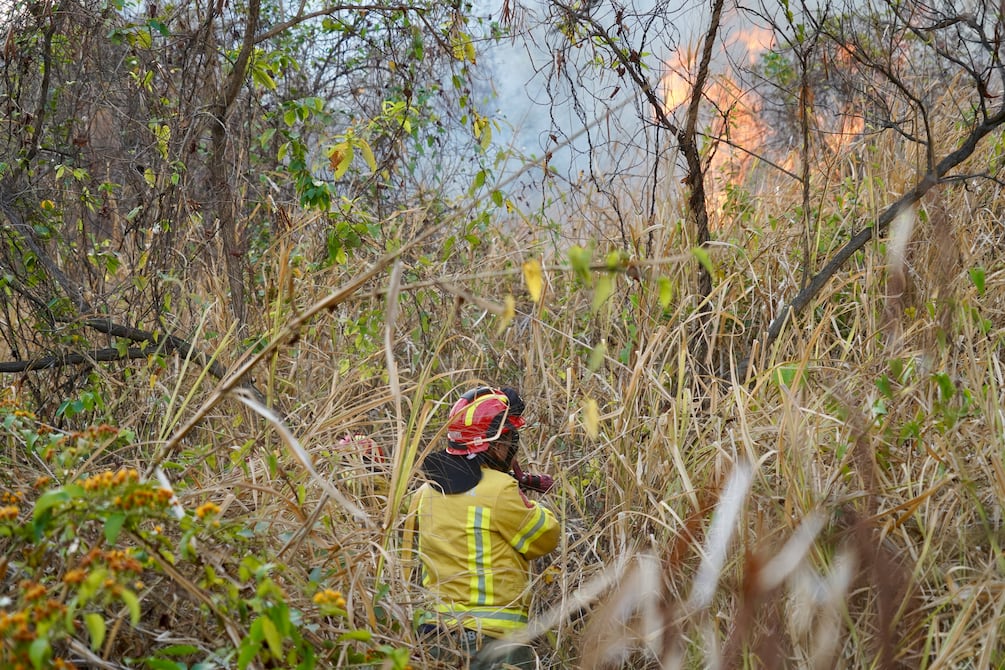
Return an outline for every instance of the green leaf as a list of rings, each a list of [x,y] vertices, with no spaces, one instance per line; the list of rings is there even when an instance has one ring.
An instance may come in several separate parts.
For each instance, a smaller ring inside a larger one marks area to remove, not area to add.
[[[131,623],[134,627],[139,624],[141,616],[141,612],[139,600],[135,593],[128,589],[121,589],[120,597],[126,605],[130,613],[130,619]]]
[[[274,622],[266,617],[261,618],[262,624],[262,632],[271,652],[276,659],[282,659],[282,643],[279,632]]]
[[[971,280],[977,289],[979,296],[983,296],[985,291],[986,281],[986,273],[985,268],[979,266],[969,269],[969,275]]]
[[[246,639],[241,646],[237,662],[237,666],[239,670],[244,670],[256,656],[261,645],[260,641],[256,641],[252,639]]]
[[[666,309],[672,301],[673,295],[673,286],[671,281],[665,277],[659,277],[658,282],[659,303],[662,309]]]
[[[588,368],[591,372],[596,372],[601,366],[605,360],[607,348],[605,340],[601,340],[592,348],[589,355],[587,364]]]
[[[126,518],[126,513],[118,512],[110,515],[105,522],[105,536],[106,540],[109,545],[114,545],[120,533]]]
[[[575,245],[568,250],[568,256],[573,270],[578,278],[588,285],[591,283],[590,264],[592,255],[590,251],[578,245]]]
[[[33,641],[29,648],[29,658],[33,666],[37,670],[47,667],[47,662],[51,654],[51,648],[48,638],[44,637],[39,637]]]
[[[357,140],[357,144],[363,156],[364,160],[371,171],[377,171],[377,163],[373,152],[369,144],[364,140],[360,139]]]
[[[151,19],[148,23],[148,25],[159,33],[164,37],[169,37],[171,33],[167,27],[164,23],[156,19]]]
[[[933,375],[933,376],[939,387],[940,397],[942,401],[949,401],[955,394],[956,389],[950,377],[944,373],[938,373]]]
[[[260,135],[258,139],[260,146],[264,149],[272,139],[277,131],[273,128],[268,128]]]
[[[273,91],[277,88],[275,80],[273,78],[266,68],[257,65],[252,68],[252,81],[267,90]]]
[[[100,614],[92,612],[85,615],[85,624],[89,633],[91,642],[91,650],[94,651],[98,650],[104,640],[106,632],[106,625],[104,617]]]
[[[775,370],[775,380],[777,384],[791,389],[799,368],[794,365],[783,365]]]
[[[333,148],[331,156],[331,164],[334,170],[333,178],[337,180],[344,176],[348,169],[354,157],[354,149],[351,144],[343,143]]]
[[[613,271],[622,271],[626,267],[628,259],[627,255],[623,251],[618,249],[607,254],[605,261],[607,268]]]
[[[134,46],[143,49],[149,49],[152,45],[152,34],[148,31],[137,31],[134,35]]]
[[[595,287],[591,309],[595,312],[603,305],[612,294],[614,290],[614,279],[612,273],[604,273],[599,278]]]
[[[357,630],[348,631],[339,636],[338,642],[354,641],[369,642],[372,638],[372,634],[366,630],[357,629]]]
[[[37,519],[48,510],[60,504],[71,500],[69,495],[64,489],[57,489],[48,491],[39,497],[35,504],[33,516]]]
[[[701,247],[695,247],[691,249],[692,254],[699,262],[702,266],[710,275],[714,275],[714,267],[712,263],[711,258],[707,250]]]

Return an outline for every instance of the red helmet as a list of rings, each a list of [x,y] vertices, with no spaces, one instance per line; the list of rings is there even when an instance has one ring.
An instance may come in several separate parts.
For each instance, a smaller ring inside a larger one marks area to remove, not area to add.
[[[525,421],[521,415],[524,408],[524,403],[515,390],[510,388],[495,389],[488,387],[478,387],[467,392],[455,403],[450,412],[447,436],[448,441],[447,452],[454,455],[470,455],[486,451],[491,443],[504,434],[519,429],[525,425]]]

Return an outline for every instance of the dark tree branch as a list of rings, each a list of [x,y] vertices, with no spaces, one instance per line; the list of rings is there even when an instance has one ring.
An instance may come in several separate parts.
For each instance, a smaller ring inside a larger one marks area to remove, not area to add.
[[[104,318],[89,318],[82,321],[83,325],[102,333],[136,342],[149,342],[163,348],[166,352],[177,351],[184,357],[190,357],[216,378],[221,379],[226,375],[226,368],[216,360],[207,357],[200,352],[194,349],[190,343],[176,336],[166,335],[118,324]]]
[[[95,350],[85,353],[53,354],[29,360],[12,361],[0,363],[0,373],[13,373],[98,362],[106,362],[139,358],[155,354],[177,352],[184,357],[190,358],[216,378],[221,379],[227,374],[226,368],[216,360],[208,358],[183,339],[170,335],[164,335],[114,323],[107,319],[85,319],[82,324],[99,332],[138,343],[144,343],[139,347],[132,347],[122,350],[113,347]]]
[[[713,51],[713,46],[717,38],[724,4],[723,0],[714,0],[709,27],[705,33],[702,55],[686,114],[684,127],[677,133],[678,140],[688,166],[686,181],[689,191],[688,208],[694,218],[697,233],[696,240],[699,246],[706,247],[710,238],[704,178],[697,141],[698,134],[697,129],[699,108],[709,74]],[[699,299],[705,301],[712,292],[712,276],[703,264],[699,264]],[[703,361],[707,343],[700,337],[698,357],[699,362]]]
[[[72,365],[77,365],[144,358],[159,352],[161,348],[154,346],[145,347],[131,347],[121,351],[115,348],[106,348],[83,353],[54,354],[30,360],[0,362],[0,373],[16,373],[55,368]]]

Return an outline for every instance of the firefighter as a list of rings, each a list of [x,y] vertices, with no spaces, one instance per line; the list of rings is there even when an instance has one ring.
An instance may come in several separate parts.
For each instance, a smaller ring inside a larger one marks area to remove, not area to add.
[[[443,658],[458,646],[470,659],[470,669],[485,670],[509,664],[521,668],[535,668],[535,654],[530,646],[494,641],[527,625],[530,594],[530,561],[556,549],[561,532],[554,513],[539,503],[526,497],[520,487],[547,490],[553,483],[549,476],[522,474],[516,461],[520,430],[524,425],[524,402],[513,388],[478,387],[464,394],[453,406],[448,420],[446,449],[429,455],[422,466],[430,480],[417,491],[412,502],[422,569],[422,583],[429,596],[429,610],[418,630],[433,657]]]

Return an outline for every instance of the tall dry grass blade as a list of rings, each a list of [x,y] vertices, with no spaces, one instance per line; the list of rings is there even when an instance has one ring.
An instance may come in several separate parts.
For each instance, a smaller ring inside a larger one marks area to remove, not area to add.
[[[741,512],[753,479],[753,468],[746,461],[741,461],[736,464],[716,506],[708,533],[701,563],[694,579],[687,605],[688,612],[693,613],[708,607],[716,590],[732,536],[740,518]]]
[[[580,667],[584,670],[596,670],[612,662],[626,659],[635,644],[640,642],[651,647],[654,651],[662,648],[661,633],[667,630],[671,622],[663,620],[660,609],[662,593],[662,571],[660,561],[651,554],[641,554],[617,585],[616,589],[593,613],[582,637],[584,642],[580,652],[584,661]]]
[[[195,394],[202,386],[203,381],[209,373],[209,366],[218,360],[225,348],[231,344],[238,325],[237,321],[232,322],[226,333],[220,338],[218,343],[210,355],[206,365],[199,371],[195,382],[190,382],[186,373],[192,363],[192,356],[196,350],[196,344],[200,341],[202,334],[206,328],[208,319],[212,311],[211,307],[204,311],[190,340],[193,345],[183,360],[181,369],[176,377],[175,384],[172,390],[157,434],[159,440],[165,439],[171,429],[179,423],[182,415],[189,406]],[[187,383],[188,389],[187,393],[182,393]]]
[[[843,637],[842,622],[847,613],[847,597],[855,578],[859,563],[853,550],[846,547],[840,549],[831,562],[830,571],[823,576],[804,563],[789,582],[788,625],[790,635],[797,641],[802,642],[809,662],[808,667],[822,670],[835,667],[834,656]]]
[[[398,301],[401,273],[401,262],[399,258],[394,262],[390,275],[386,297],[387,304],[384,328],[384,339],[385,357],[388,375],[388,379],[392,400],[394,405],[396,422],[395,431],[398,438],[397,442],[401,445],[403,424],[401,403],[402,397],[397,365],[394,355],[394,335],[398,314]]]
[[[773,590],[781,585],[783,581],[797,569],[812,546],[816,538],[825,525],[825,516],[820,513],[812,513],[803,519],[799,526],[779,552],[763,565],[757,576],[757,587],[760,592],[767,592]]]
[[[316,471],[309,455],[292,432],[281,418],[269,408],[261,403],[246,389],[240,388],[231,391],[231,395],[265,419],[270,422],[304,468],[329,496],[345,509],[348,513],[368,527],[372,527],[373,523],[368,514],[362,509],[347,498],[329,482]]]
[[[887,252],[887,292],[883,327],[887,332],[888,343],[892,344],[898,334],[904,293],[906,289],[906,269],[907,247],[911,239],[917,218],[918,203],[913,203],[897,213],[891,225],[891,234]]]
[[[539,616],[532,619],[527,627],[504,638],[507,642],[528,643],[560,625],[565,620],[596,602],[601,596],[613,586],[621,582],[636,556],[631,551],[618,555],[618,560],[581,586],[570,593],[562,593],[562,602]]]
[[[449,340],[457,306],[453,306],[443,322],[439,334],[427,362],[414,386],[413,396],[416,400],[412,402],[408,423],[397,435],[397,444],[392,457],[392,467],[389,498],[384,517],[384,525],[385,535],[383,545],[385,552],[389,549],[394,529],[394,523],[400,510],[417,461],[420,445],[435,405],[427,400],[419,405],[418,400],[422,398],[430,384],[453,373],[433,374],[433,369],[442,363],[441,353]],[[441,428],[428,442],[431,447],[446,429],[445,423]],[[382,574],[383,564],[378,565],[378,575]]]

